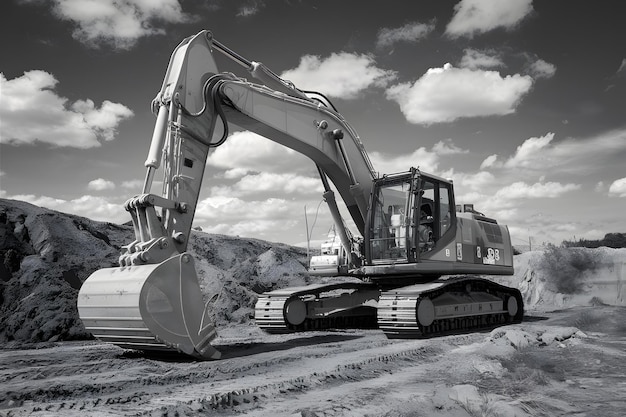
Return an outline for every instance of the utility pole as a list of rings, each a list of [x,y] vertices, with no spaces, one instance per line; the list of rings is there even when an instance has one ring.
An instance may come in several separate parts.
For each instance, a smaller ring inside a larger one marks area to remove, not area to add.
[[[307,250],[307,267],[310,267],[310,238],[309,234],[308,221],[306,209],[306,205],[305,204],[304,209],[305,224],[306,230]]]

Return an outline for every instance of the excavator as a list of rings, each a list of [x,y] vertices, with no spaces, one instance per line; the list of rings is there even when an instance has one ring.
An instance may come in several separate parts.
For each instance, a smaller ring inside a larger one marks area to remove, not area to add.
[[[508,228],[465,205],[456,205],[452,181],[411,168],[395,173],[379,174],[374,168],[357,133],[323,93],[301,90],[260,63],[248,60],[215,39],[207,29],[184,40],[173,50],[161,89],[151,104],[156,120],[146,163],[146,174],[142,192],[126,201],[125,206],[132,219],[136,239],[122,248],[118,267],[98,269],[83,283],[76,302],[82,322],[95,337],[127,349],[146,351],[173,351],[201,359],[219,359],[221,354],[211,343],[218,333],[211,319],[212,300],[202,294],[192,255],[186,251],[209,151],[227,141],[232,127],[248,130],[309,157],[316,165],[324,191],[323,195],[345,254],[345,263],[336,269],[347,278],[326,278],[326,282],[261,293],[255,306],[255,323],[270,334],[341,328],[379,328],[388,338],[416,338],[469,332],[522,321],[523,303],[520,291],[493,282],[479,275],[513,275],[513,254]],[[228,72],[218,72],[216,51],[246,69],[255,82]],[[335,189],[340,196],[358,232],[353,234],[347,227],[335,197]],[[152,193],[155,171],[163,170],[162,191]]]

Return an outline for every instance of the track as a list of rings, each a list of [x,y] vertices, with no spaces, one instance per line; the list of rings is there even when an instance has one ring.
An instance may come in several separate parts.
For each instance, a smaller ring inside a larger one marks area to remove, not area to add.
[[[489,332],[450,336],[424,340],[389,340],[378,330],[311,332],[283,335],[267,335],[246,324],[221,330],[215,344],[223,353],[223,360],[198,362],[178,357],[148,357],[96,342],[59,343],[26,350],[0,349],[0,416],[164,415],[171,416],[217,415],[386,416],[412,415],[455,416],[481,415],[481,410],[515,407],[519,415],[566,415],[599,412],[605,416],[618,416],[626,405],[626,376],[622,371],[625,358],[626,334],[610,333],[580,339],[564,327],[576,324],[597,327],[604,317],[621,317],[625,309],[607,308],[558,313],[546,319],[539,317],[494,331],[495,339],[489,340]],[[513,347],[501,336],[507,331],[523,334],[530,344]],[[476,398],[466,396],[468,383],[481,392]],[[559,341],[545,339],[545,334],[566,334]],[[614,328],[623,330],[616,318]]]
[[[493,328],[497,326],[521,322],[523,317],[523,299],[519,290],[506,287],[488,280],[474,277],[458,277],[450,279],[434,281],[397,288],[381,292],[375,284],[353,283],[323,284],[277,290],[260,295],[255,307],[255,322],[262,329],[273,334],[315,330],[342,329],[381,329],[387,337],[405,339],[448,335]]]

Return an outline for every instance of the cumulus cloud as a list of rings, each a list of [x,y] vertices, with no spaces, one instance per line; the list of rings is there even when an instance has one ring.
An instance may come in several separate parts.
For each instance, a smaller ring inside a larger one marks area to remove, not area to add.
[[[374,58],[370,55],[342,52],[332,54],[327,58],[311,55],[306,55],[301,58],[298,67],[283,72],[281,77],[289,80],[302,89],[319,91],[329,96],[347,99],[354,99],[363,91],[371,87],[386,87],[390,81],[396,78],[396,72],[389,70],[385,70],[377,67]]]
[[[504,187],[498,190],[495,195],[496,198],[509,200],[510,199],[526,199],[549,198],[555,198],[560,197],[562,194],[582,188],[579,184],[567,183],[569,184],[562,184],[558,182],[548,182],[544,183],[538,182],[531,185],[521,181],[519,181]]]
[[[204,231],[211,233],[219,233],[232,235],[261,237],[274,236],[276,231],[292,228],[299,222],[293,218],[293,213],[302,212],[302,203],[278,198],[270,198],[263,200],[245,200],[237,197],[216,195],[199,201],[194,222],[201,226]]]
[[[531,63],[529,70],[530,74],[536,79],[541,78],[551,78],[556,72],[556,66],[541,59],[537,59],[537,60]]]
[[[521,99],[530,91],[533,81],[531,77],[517,74],[503,77],[496,71],[474,70],[467,68],[455,68],[450,64],[446,64],[441,68],[431,68],[419,79],[413,83],[404,83],[393,86],[387,89],[386,94],[387,98],[397,102],[406,118],[410,123],[429,125],[434,123],[451,122],[460,118],[502,115],[513,113]]]
[[[278,230],[292,229],[297,225],[297,221],[281,219],[283,220],[256,220],[238,221],[234,223],[201,224],[203,231],[210,233],[230,235],[230,236],[253,237],[270,239],[274,238],[272,232]]]
[[[261,220],[265,219],[280,218],[286,214],[288,214],[291,207],[288,201],[280,198],[269,198],[261,201],[245,200],[237,197],[216,195],[202,200],[198,202],[196,216],[202,219],[220,220],[237,219],[246,219],[250,220],[257,219]]]
[[[446,140],[435,143],[432,148],[433,152],[439,155],[465,154],[469,153],[469,150],[460,148],[452,142],[452,139],[446,139]]]
[[[460,68],[466,68],[474,70],[477,69],[484,69],[504,67],[504,63],[496,53],[492,51],[481,51],[469,48],[464,50],[464,54],[459,64]]]
[[[466,193],[471,192],[476,193],[488,189],[497,183],[496,178],[493,174],[487,171],[481,171],[473,174],[467,173],[453,173],[455,172],[446,173],[446,177],[453,179],[456,190],[462,190]]]
[[[517,148],[515,154],[508,159],[504,164],[504,167],[511,168],[528,167],[537,163],[539,159],[543,159],[543,157],[549,158],[549,155],[542,155],[543,151],[547,148],[554,138],[555,134],[550,132],[541,137],[532,137],[526,140],[520,145]]]
[[[517,147],[516,152],[501,163],[498,155],[492,155],[483,161],[481,167],[517,169],[525,169],[533,171],[542,172],[549,168],[558,168],[562,172],[574,172],[578,174],[582,174],[596,170],[603,166],[606,160],[620,154],[626,153],[626,129],[605,132],[591,138],[569,138],[556,142],[554,133],[550,132],[543,136],[526,139],[522,144]]]
[[[433,21],[429,23],[412,22],[397,28],[381,28],[377,35],[376,46],[380,48],[391,46],[399,42],[417,42],[424,38],[435,29],[435,22]]]
[[[88,190],[97,191],[102,191],[111,190],[115,189],[115,183],[111,181],[103,179],[104,178],[99,178],[89,182],[87,188]]]
[[[609,190],[609,194],[610,196],[619,197],[626,197],[626,177],[616,180],[610,185]]]
[[[320,194],[324,191],[319,178],[306,177],[290,174],[280,174],[263,172],[255,175],[249,175],[241,179],[236,185],[237,189],[245,193],[270,192],[274,190],[279,190],[283,193],[290,194],[303,194],[316,193]]]
[[[121,183],[121,187],[125,189],[132,190],[138,190],[142,189],[144,182],[144,180],[136,179],[134,180],[130,180],[124,181]]]
[[[51,0],[50,4],[54,15],[61,20],[72,22],[75,26],[73,33],[74,38],[92,47],[97,47],[101,45],[109,45],[121,49],[130,49],[141,37],[165,34],[162,24],[173,23],[183,23],[195,20],[182,11],[182,7],[178,0]]]
[[[240,131],[232,134],[225,143],[211,152],[207,160],[207,165],[226,170],[224,177],[231,179],[239,178],[250,172],[295,172],[314,169],[314,164],[306,157],[290,149],[249,131]]]
[[[255,174],[242,176],[233,186],[216,186],[211,188],[211,195],[232,196],[240,197],[258,194],[264,195],[273,194],[285,194],[300,195],[313,194],[320,195],[324,192],[321,182],[319,178],[308,177],[289,173],[274,173],[263,172]]]
[[[37,196],[30,194],[25,195],[13,195],[6,198],[24,201],[28,202],[32,204],[50,209],[82,216],[95,220],[122,223],[129,221],[130,217],[124,209],[122,204],[112,203],[106,198],[89,195],[85,195],[74,199],[68,200],[44,196]]]
[[[426,172],[433,173],[437,170],[439,162],[439,158],[436,153],[428,150],[424,147],[420,147],[411,153],[398,156],[393,156],[379,152],[371,152],[369,155],[375,170],[382,174],[390,174],[409,170],[412,166],[418,168]]]
[[[498,156],[497,154],[494,154],[489,156],[484,160],[483,161],[480,166],[480,169],[483,170],[496,165]]]
[[[0,88],[2,95],[0,102],[0,117],[3,121],[2,132],[0,141],[16,145],[30,144],[40,142],[62,147],[88,148],[100,146],[99,138],[108,141],[114,139],[118,125],[123,121],[133,116],[133,112],[124,105],[105,100],[98,109],[92,100],[79,100],[70,104],[67,98],[59,96],[54,90],[58,82],[53,75],[41,70],[26,71],[23,76],[8,80],[0,72]]]
[[[515,27],[526,17],[533,12],[532,4],[532,0],[510,0],[506,1],[496,0],[461,0],[454,8],[455,12],[451,20],[446,27],[446,34],[452,37],[472,37],[476,34],[480,34],[485,33],[497,28],[511,29]]]

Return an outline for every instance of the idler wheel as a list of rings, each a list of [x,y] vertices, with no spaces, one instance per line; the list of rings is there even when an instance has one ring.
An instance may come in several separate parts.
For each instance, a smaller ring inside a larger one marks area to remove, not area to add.
[[[510,296],[507,301],[507,310],[510,316],[513,317],[517,314],[518,310],[518,305],[516,297],[512,296]]]
[[[435,312],[434,305],[430,299],[425,298],[420,300],[417,307],[417,320],[420,325],[425,327],[430,325],[433,323],[435,316]]]
[[[294,299],[288,303],[285,307],[285,318],[287,322],[293,325],[299,325],[303,323],[306,318],[306,305],[302,300],[298,299]]]

